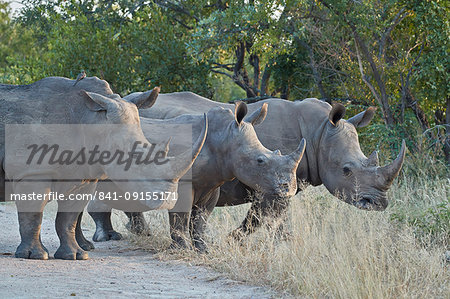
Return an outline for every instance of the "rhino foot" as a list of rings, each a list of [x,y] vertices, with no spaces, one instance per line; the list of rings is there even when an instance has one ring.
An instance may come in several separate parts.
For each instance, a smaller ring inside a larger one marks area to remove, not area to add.
[[[112,230],[110,230],[106,231],[100,228],[101,229],[98,228],[95,233],[93,237],[93,241],[96,242],[104,242],[110,240],[119,240],[123,239],[123,237],[119,232]]]
[[[81,224],[83,213],[80,213],[80,215],[78,217],[75,232],[75,238],[78,244],[83,250],[88,251],[95,249],[93,243],[87,240],[84,235],[81,226]]]
[[[177,249],[175,250],[184,249],[192,249],[192,244],[185,238],[181,236],[172,236],[172,242],[169,248],[170,249]]]
[[[82,240],[78,240],[77,238],[77,242],[80,247],[84,250],[86,251],[90,251],[94,249],[96,249],[95,248],[94,244],[86,239]]]
[[[48,251],[43,245],[39,243],[35,244],[29,244],[21,243],[16,250],[15,255],[16,258],[35,259],[43,260],[47,260],[49,256]]]
[[[60,246],[54,255],[55,259],[72,260],[86,260],[89,258],[88,253],[83,250],[80,248],[72,248],[68,246]]]
[[[110,240],[119,240],[123,239],[122,233],[121,235],[119,232],[112,230],[110,231],[108,231],[108,235],[110,238]]]

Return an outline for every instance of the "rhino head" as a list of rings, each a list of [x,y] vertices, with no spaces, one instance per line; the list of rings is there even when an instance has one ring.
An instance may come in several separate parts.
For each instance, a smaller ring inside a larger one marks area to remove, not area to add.
[[[299,163],[303,156],[305,148],[306,141],[302,139],[296,150],[287,155],[282,155],[279,150],[272,151],[264,147],[259,140],[253,127],[263,122],[267,114],[267,103],[260,108],[247,116],[247,105],[242,102],[238,102],[235,107],[234,117],[230,109],[225,109],[220,107],[211,109],[208,115],[209,120],[213,118],[217,119],[225,117],[225,120],[221,123],[228,122],[228,126],[221,138],[219,150],[221,151],[220,156],[225,157],[227,166],[226,169],[230,173],[224,176],[231,178],[235,177],[244,184],[256,190],[261,194],[260,198],[286,198],[294,195],[297,189],[296,172]],[[211,130],[210,137],[214,134]],[[214,129],[211,124],[210,130]],[[219,112],[222,116],[218,116]]]
[[[361,209],[381,211],[385,209],[388,205],[388,199],[386,193],[393,181],[398,175],[400,171],[404,160],[406,148],[404,139],[398,157],[389,165],[382,167],[379,166],[378,155],[375,150],[368,158],[363,154],[360,148],[356,128],[363,127],[369,124],[375,113],[376,107],[371,107],[364,111],[347,120],[343,119],[345,112],[345,107],[341,104],[335,104],[329,113],[328,120],[324,125],[319,144],[318,163],[320,177],[323,183],[329,191],[337,196],[344,201]]]
[[[143,167],[137,163],[132,163],[127,171],[115,163],[106,164],[101,171],[124,192],[139,192],[148,191],[153,193],[176,192],[179,179],[189,170],[200,152],[206,138],[207,126],[207,119],[204,115],[202,131],[190,150],[173,157],[168,156],[169,148],[169,142],[162,144],[157,144],[156,153],[159,149],[159,161],[163,160],[165,164],[153,164],[153,167]],[[159,87],[149,92],[143,93],[129,101],[125,101],[118,95],[105,96],[92,92],[80,91],[85,101],[86,106],[92,111],[104,113],[103,124],[115,125],[116,130],[105,130],[102,137],[106,140],[110,149],[119,149],[127,154],[131,152],[138,152],[147,153],[150,143],[143,134],[140,124],[138,109],[144,109],[149,108],[154,104],[159,93]],[[99,140],[94,140],[90,142],[96,144]],[[97,119],[94,123],[99,123]]]

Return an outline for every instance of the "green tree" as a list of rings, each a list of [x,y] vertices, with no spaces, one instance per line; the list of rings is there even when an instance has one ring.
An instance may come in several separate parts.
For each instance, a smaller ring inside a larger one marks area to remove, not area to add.
[[[6,5],[0,6],[0,62],[5,83],[27,83],[51,75],[60,75],[74,78],[81,69],[105,79],[120,93],[146,89],[160,84],[165,92],[187,90],[196,92],[207,97],[225,101],[236,98],[262,98],[270,96],[279,96],[286,99],[301,99],[307,97],[318,97],[329,101],[337,100],[346,102],[350,112],[372,105],[378,105],[383,124],[376,123],[366,131],[383,139],[390,135],[410,137],[410,148],[420,130],[435,140],[447,144],[447,155],[450,159],[448,134],[443,130],[449,126],[449,69],[448,41],[450,34],[448,17],[449,1],[432,0],[342,1],[333,0],[199,1],[150,0],[146,1],[113,0],[25,0],[25,6],[17,20],[10,20]],[[380,133],[383,126],[388,129],[384,135]]]
[[[81,69],[85,69],[89,75],[96,75],[108,81],[117,92],[124,93],[137,90],[144,90],[156,85],[162,85],[165,92],[184,90],[191,90],[207,96],[212,96],[208,74],[203,64],[193,61],[186,53],[186,31],[181,24],[166,15],[164,9],[155,4],[137,6],[134,1],[73,1],[29,1],[18,21],[25,26],[34,26],[37,41],[36,46],[45,50],[41,57],[34,57],[32,62],[24,61],[27,65],[17,62],[20,68],[31,72],[33,80],[52,75],[75,77]],[[34,66],[31,71],[28,65]]]

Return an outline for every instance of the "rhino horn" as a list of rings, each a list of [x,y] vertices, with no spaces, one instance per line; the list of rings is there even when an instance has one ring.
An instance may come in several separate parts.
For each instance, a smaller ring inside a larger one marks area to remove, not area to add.
[[[373,151],[371,155],[368,157],[367,162],[367,166],[379,166],[379,162],[378,153],[375,149],[375,151]]]
[[[174,170],[173,177],[178,179],[182,177],[192,166],[195,160],[199,154],[203,146],[206,139],[208,127],[208,120],[206,114],[204,114],[204,123],[203,128],[199,136],[193,146],[192,149],[185,152],[176,157],[172,158],[171,160],[172,169]]]
[[[144,92],[132,97],[126,98],[128,101],[134,103],[137,107],[139,109],[147,109],[153,106],[158,96],[160,91],[160,87],[155,87],[153,90]]]
[[[385,181],[387,184],[391,184],[393,180],[397,177],[400,171],[404,161],[406,151],[406,147],[405,140],[403,140],[402,143],[401,149],[396,159],[390,164],[386,166],[380,168],[381,172],[384,177]]]
[[[295,165],[298,165],[302,158],[305,150],[306,145],[306,141],[303,137],[297,149],[288,156],[293,162],[294,160]]]

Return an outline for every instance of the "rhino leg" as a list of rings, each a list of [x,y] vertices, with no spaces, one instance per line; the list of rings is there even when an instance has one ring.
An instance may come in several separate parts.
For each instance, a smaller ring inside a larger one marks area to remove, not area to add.
[[[266,199],[256,199],[252,204],[248,212],[246,217],[240,226],[231,233],[231,234],[235,239],[240,240],[246,235],[253,233],[255,229],[261,226],[263,218],[269,216],[275,217],[276,218],[283,217],[285,214],[289,204],[289,199],[285,198],[268,198]],[[277,235],[281,235],[282,225],[277,228]]]
[[[83,250],[88,251],[95,249],[95,248],[92,242],[88,241],[85,237],[82,231],[81,224],[83,213],[84,212],[81,212],[78,217],[76,225],[75,236],[76,240],[78,244]]]
[[[204,239],[204,232],[207,224],[207,220],[212,212],[217,203],[220,193],[220,188],[216,188],[206,199],[207,203],[201,206],[197,205],[194,206],[191,213],[191,221],[190,223],[191,235],[194,245],[197,250],[201,252],[205,252],[207,248]]]
[[[169,212],[170,234],[173,241],[171,247],[174,248],[191,248],[190,241],[188,236],[189,234],[188,229],[190,214],[190,212]]]
[[[96,230],[93,237],[93,241],[98,242],[102,242],[110,240],[119,240],[123,238],[121,234],[113,229],[111,221],[111,210],[113,209],[100,201],[94,200],[95,201],[90,201],[87,210],[89,214],[93,219],[96,225]]]
[[[43,213],[41,212],[37,213],[27,212],[18,212],[19,228],[21,239],[21,243],[17,248],[15,253],[15,257],[19,258],[48,260],[48,251],[43,245],[41,241],[40,232],[41,225]]]
[[[45,206],[48,201],[44,196],[44,200],[22,201],[16,201],[16,205],[18,213],[19,230],[21,238],[21,244],[16,248],[15,256],[20,258],[48,260],[48,251],[42,244],[40,235],[43,212]],[[14,193],[21,194],[47,194],[50,190],[50,186],[44,180],[49,179],[49,177],[38,177],[41,181],[31,182],[33,181],[28,181],[18,182],[14,189]],[[27,177],[27,179],[36,179],[37,177]]]
[[[141,212],[125,212],[129,219],[129,223],[127,225],[127,229],[129,229],[133,234],[140,235],[148,235],[149,228],[144,216],[145,215]]]
[[[89,214],[93,219],[96,225],[96,230],[93,237],[93,241],[98,242],[103,242],[111,240],[120,240],[124,237],[120,233],[114,230],[112,225],[111,218],[112,212],[89,212]]]
[[[75,233],[77,222],[80,212],[62,212],[58,211],[56,218],[55,225],[58,236],[60,240],[60,246],[55,253],[54,256],[56,259],[73,260],[84,260],[88,259],[88,255],[78,244],[75,238]]]

